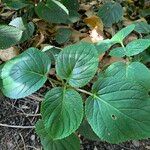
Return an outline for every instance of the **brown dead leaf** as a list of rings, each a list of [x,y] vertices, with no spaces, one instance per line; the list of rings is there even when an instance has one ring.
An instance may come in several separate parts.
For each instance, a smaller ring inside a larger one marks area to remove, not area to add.
[[[16,47],[11,47],[9,48],[4,50],[0,50],[0,59],[3,61],[7,61],[15,57],[15,56],[19,55],[19,49]]]
[[[88,25],[89,25],[91,29],[96,28],[98,30],[103,31],[104,26],[103,28],[103,24],[102,20],[97,16],[95,15],[84,19],[84,22]]]

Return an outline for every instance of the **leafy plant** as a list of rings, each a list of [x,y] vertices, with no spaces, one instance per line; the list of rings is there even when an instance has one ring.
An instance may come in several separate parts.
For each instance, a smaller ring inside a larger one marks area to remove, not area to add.
[[[80,150],[80,141],[78,137],[78,133],[95,140],[101,140],[113,143],[118,143],[134,139],[142,139],[150,137],[150,98],[149,94],[150,88],[150,71],[142,62],[134,61],[135,57],[149,48],[150,44],[150,39],[139,38],[130,42],[125,44],[125,40],[130,34],[134,32],[149,34],[149,25],[144,23],[141,24],[133,23],[117,32],[111,39],[107,39],[94,44],[81,41],[61,49],[47,44],[41,51],[37,48],[33,47],[29,48],[19,55],[0,66],[0,85],[2,93],[9,98],[16,99],[22,98],[30,95],[38,90],[47,82],[51,83],[51,88],[46,94],[44,99],[41,104],[41,119],[35,124],[35,129],[41,140],[44,150]],[[76,20],[71,21],[73,14],[78,15],[79,3],[75,0],[71,4],[70,0],[48,0],[38,3],[35,7],[35,11],[38,16],[51,24],[72,23]],[[22,43],[31,38],[34,32],[34,24],[25,20],[18,16],[7,25],[0,25],[0,49],[4,49]],[[122,6],[116,2],[110,2],[105,4],[99,9],[98,14],[101,18],[105,26],[109,27],[121,20],[123,13]],[[111,64],[105,68],[99,69],[99,57],[105,52],[111,56],[124,58],[124,61],[116,62]],[[67,28],[60,28],[57,32],[55,41],[59,44],[65,43],[71,35],[71,30]],[[22,9],[28,5],[28,1],[17,2],[15,7],[12,1],[4,2],[10,7],[17,9]],[[56,71],[55,79],[49,74],[52,66]],[[141,27],[144,24],[145,28]],[[92,83],[92,90],[90,88]]]

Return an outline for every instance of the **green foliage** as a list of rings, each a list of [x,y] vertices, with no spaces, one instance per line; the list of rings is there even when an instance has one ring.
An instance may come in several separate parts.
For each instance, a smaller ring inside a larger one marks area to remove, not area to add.
[[[69,41],[71,34],[72,33],[70,29],[65,28],[61,28],[59,29],[58,30],[56,36],[55,36],[57,43],[61,44]],[[63,38],[62,39],[62,37],[63,37]]]
[[[7,4],[7,6],[13,9],[18,10],[28,6],[32,4],[33,3],[29,0],[2,0],[2,2]]]
[[[58,75],[61,79],[65,79],[71,86],[76,87],[81,87],[87,84],[94,76],[97,70],[98,62],[98,57],[97,52],[94,46],[91,44],[81,42],[81,43],[69,46],[63,49],[63,50],[59,55],[57,58],[56,65],[56,70]]]
[[[30,48],[17,57],[7,62],[4,65],[2,69],[1,75],[3,87],[2,88],[2,92],[8,97],[13,98],[15,99],[24,97],[29,95],[33,93],[43,86],[43,85],[47,79],[47,74],[50,68],[50,61],[48,57],[43,53],[38,50],[39,49],[34,48]],[[40,59],[40,63],[39,61]]]
[[[22,31],[23,33],[22,34],[22,38],[20,39],[20,43],[21,43],[29,39],[30,39],[33,34],[34,30],[34,24],[31,22],[27,23],[26,20],[20,17],[18,17],[16,18],[9,23],[9,25],[13,26]]]
[[[132,25],[130,25],[124,28],[115,34],[111,39],[111,40],[116,42],[117,43],[122,43],[125,38],[126,37],[134,30],[135,26],[133,23]]]
[[[67,89],[59,87],[56,87],[51,90],[46,94],[45,99],[42,104],[41,112],[42,114],[44,124],[47,131],[50,135],[52,139],[61,139],[66,137],[73,133],[79,126],[82,120],[83,114],[83,108],[82,99],[80,95],[75,91],[72,89]],[[71,100],[70,98],[71,96]]]
[[[135,29],[134,30],[139,33],[149,34],[150,32],[150,25],[144,22],[138,22],[136,23],[135,24]]]
[[[88,120],[84,120],[80,126],[78,130],[80,134],[84,136],[85,138],[96,141],[100,141],[100,138],[96,135],[87,121]]]
[[[52,140],[50,136],[49,137],[48,132],[46,132],[43,121],[41,120],[39,120],[36,124],[36,131],[40,138],[41,138],[41,142],[43,146],[44,150],[79,150],[80,148],[80,142],[77,136],[73,134],[68,137],[61,140]]]
[[[45,46],[44,47],[42,50],[45,54],[46,52],[46,56],[47,54],[49,58],[50,59],[52,64],[55,64],[56,59],[61,50],[60,48],[49,45],[47,45]]]
[[[73,27],[79,24],[81,20],[77,22],[80,18],[79,11],[79,4],[77,0],[47,0],[34,2],[29,0],[7,0],[3,0],[7,6],[14,9],[16,13],[14,19],[7,25],[0,25],[0,48],[2,53],[5,49],[16,45],[21,48],[19,55],[0,65],[0,91],[6,96],[13,99],[19,99],[28,96],[41,88],[45,83],[48,88],[46,95],[41,103],[41,118],[36,124],[36,132],[40,138],[44,150],[80,150],[80,140],[74,132],[78,133],[89,139],[96,140],[103,140],[112,143],[118,143],[134,139],[142,139],[150,137],[150,70],[142,62],[148,62],[150,56],[149,52],[150,48],[149,29],[149,24],[142,22],[137,22],[122,28],[121,23],[123,16],[123,8],[118,2],[107,2],[98,9],[98,16],[101,18],[104,25],[104,33],[108,38],[98,42],[96,44],[83,42],[77,42],[68,46],[65,46],[71,42],[73,36],[76,32]],[[122,62],[116,62],[111,64],[111,60],[107,63],[110,56],[121,57]],[[25,16],[20,17],[26,10],[29,15],[32,7],[32,16],[35,15],[36,19]],[[96,30],[98,36],[102,36],[97,28],[97,22],[92,21],[95,26],[91,33]],[[41,35],[39,39],[31,40],[32,44],[28,43],[34,34]],[[32,47],[25,50],[23,49],[29,45],[35,45],[42,50]],[[128,39],[131,33],[135,34],[137,39]],[[119,28],[122,29],[114,34],[112,33]],[[77,33],[77,38],[83,38]],[[46,33],[46,38],[42,36]],[[51,45],[55,42],[56,46]],[[49,34],[53,36],[48,38]],[[58,47],[60,43],[62,48]],[[140,60],[141,57],[146,60]],[[50,69],[52,63],[52,71]]]
[[[98,15],[102,20],[104,24],[106,27],[110,27],[115,23],[120,22],[118,21],[122,20],[123,14],[123,9],[121,5],[119,3],[115,2],[107,2],[107,3],[103,5],[103,6],[99,8]]]
[[[126,78],[132,80],[130,81],[135,81],[142,85],[149,90],[150,88],[150,71],[146,66],[139,62],[126,63],[122,62],[118,62],[111,64],[106,70],[104,74],[104,76],[108,77],[115,76],[116,78],[120,78],[122,79]]]
[[[18,44],[22,37],[22,31],[14,27],[6,25],[0,25],[0,49],[5,49],[17,44]]]
[[[103,79],[98,80],[94,85],[92,89],[93,96],[91,96],[87,99],[85,108],[86,114],[87,119],[95,133],[102,139],[107,141],[111,143],[117,143],[133,139],[136,139],[145,138],[149,137],[150,129],[150,120],[148,116],[149,116],[150,112],[150,101],[149,97],[148,92],[145,88],[133,81],[132,82],[126,79],[120,79],[113,77],[107,77]]]
[[[43,2],[38,3],[37,7],[35,7],[35,10],[38,16],[43,19],[50,23],[66,23],[66,22],[69,17],[69,12],[67,8],[61,3],[59,1],[53,0],[47,0],[46,4]]]

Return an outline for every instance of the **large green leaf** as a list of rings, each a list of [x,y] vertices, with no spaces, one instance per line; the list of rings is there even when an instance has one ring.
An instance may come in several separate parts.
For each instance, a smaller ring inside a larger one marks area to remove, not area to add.
[[[111,143],[117,143],[129,140],[136,139],[141,139],[150,137],[150,101],[148,93],[141,85],[136,82],[125,79],[124,80],[120,79],[117,79],[113,77],[109,77],[101,80],[98,80],[94,85],[92,89],[93,96],[91,96],[87,99],[85,108],[87,119],[95,133],[103,140],[105,140]]]
[[[150,39],[138,39],[136,40],[135,40],[129,43],[126,47],[126,54],[127,56],[131,56],[136,55],[142,52],[150,46]]]
[[[61,140],[52,140],[48,133],[49,132],[46,132],[43,121],[41,120],[39,120],[36,124],[36,133],[37,133],[41,140],[42,145],[44,149],[45,150],[80,150],[80,142],[78,137],[74,134],[73,134],[68,137]]]
[[[49,57],[35,48],[30,48],[17,57],[9,61],[3,66],[1,75],[3,87],[2,88],[2,92],[8,97],[13,98],[15,99],[24,97],[29,95],[33,93],[43,86],[43,85],[47,79],[47,74],[50,68],[50,62]]]
[[[119,3],[115,2],[108,2],[105,4],[101,6],[103,7],[100,7],[98,12],[98,16],[100,16],[100,18],[101,18],[103,22],[106,27],[110,27],[115,23],[120,22],[118,21],[122,20],[123,13],[123,9],[121,5]]]
[[[23,31],[22,37],[20,41],[21,43],[29,39],[30,39],[33,34],[34,30],[34,24],[31,22],[27,23],[23,18],[19,17],[16,18],[9,23],[9,25],[16,27],[18,29]]]
[[[46,4],[42,2],[38,3],[37,7],[35,7],[35,10],[38,16],[43,19],[50,23],[66,23],[67,20],[69,16],[69,13],[66,7],[58,1],[54,0],[47,0]]]
[[[71,86],[76,87],[81,87],[85,85],[92,79],[96,72],[98,64],[98,58],[97,51],[94,46],[94,45],[87,43],[81,42],[67,47],[62,50],[62,52],[60,52],[57,58],[56,65],[56,69],[58,76],[62,78],[63,79],[67,80],[67,81]]]
[[[109,77],[113,76],[113,77],[122,79],[126,78],[132,80],[130,81],[135,81],[142,85],[144,85],[142,86],[148,89],[150,89],[150,70],[143,64],[139,62],[126,63],[122,62],[117,62],[112,64],[106,69],[106,70],[104,74],[105,77]]]
[[[56,87],[58,88],[54,88],[47,93],[45,97],[45,99],[42,104],[42,111],[41,109],[42,116],[44,123],[46,129],[51,136],[52,139],[61,139],[66,137],[73,133],[79,126],[82,120],[83,116],[83,105],[81,96],[75,91],[71,89],[64,89],[60,87]]]
[[[130,25],[129,25],[126,27],[117,32],[111,39],[111,40],[116,42],[117,43],[122,43],[125,37],[126,37],[134,30],[135,26],[134,24]]]
[[[0,25],[0,49],[6,49],[14,45],[18,44],[22,36],[22,31],[14,27],[6,25]]]

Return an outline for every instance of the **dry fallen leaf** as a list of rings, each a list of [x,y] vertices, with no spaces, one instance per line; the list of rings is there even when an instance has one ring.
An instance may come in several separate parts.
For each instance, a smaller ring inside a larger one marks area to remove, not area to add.
[[[90,29],[97,28],[97,30],[103,31],[103,23],[101,19],[99,18],[101,17],[99,17],[95,15],[84,19],[84,22],[92,28]]]
[[[3,61],[7,61],[15,57],[15,56],[19,55],[19,49],[16,47],[11,47],[9,48],[4,50],[0,50],[0,59]]]

